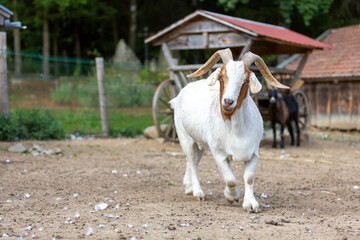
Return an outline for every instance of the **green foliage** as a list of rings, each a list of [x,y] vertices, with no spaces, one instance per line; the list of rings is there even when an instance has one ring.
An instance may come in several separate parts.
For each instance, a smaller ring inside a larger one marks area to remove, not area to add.
[[[26,139],[27,137],[27,132],[25,127],[20,125],[16,119],[12,117],[7,118],[1,115],[0,120],[0,141],[15,141],[21,139]]]
[[[35,139],[40,140],[57,139],[57,140],[65,138],[65,133],[63,127],[57,119],[52,116],[50,110],[43,108],[38,108],[31,110],[20,110],[14,113],[11,113],[9,118],[1,117],[0,120],[0,141],[12,141],[24,139]]]
[[[156,85],[164,79],[164,76],[159,73],[149,71],[149,69],[138,66],[114,68],[115,66],[109,65],[105,71],[108,73],[105,77],[105,82],[108,102],[108,106],[113,108],[124,107],[150,107],[154,93],[155,87],[149,82],[153,82]],[[51,93],[52,99],[57,103],[66,105],[73,104],[82,107],[90,108],[99,106],[98,89],[97,81],[95,77],[69,77],[58,81],[55,88]]]
[[[316,16],[322,14],[327,14],[334,0],[279,0],[280,4],[280,12],[282,16],[287,24],[290,24],[292,20],[291,17],[293,15],[294,11],[295,8],[302,17],[304,22],[305,26],[310,26],[310,21]]]
[[[278,0],[273,3],[279,6],[280,14],[289,26],[292,21],[292,17],[294,14],[296,9],[298,13],[302,16],[305,26],[310,26],[310,21],[315,17],[319,15],[328,13],[332,4],[334,0]],[[218,4],[223,6],[225,11],[235,10],[238,3],[245,5],[250,2],[247,0],[218,0]]]
[[[123,136],[130,137],[134,137],[142,134],[145,128],[153,124],[151,109],[109,109],[109,115],[110,135],[114,137]],[[59,109],[54,111],[54,115],[61,123],[64,127],[66,133],[78,133],[82,135],[101,133],[101,125],[99,108],[84,108],[82,109],[71,109],[73,110]]]

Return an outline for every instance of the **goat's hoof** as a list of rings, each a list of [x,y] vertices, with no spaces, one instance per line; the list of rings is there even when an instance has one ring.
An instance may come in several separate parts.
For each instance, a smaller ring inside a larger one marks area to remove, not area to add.
[[[227,201],[231,204],[235,203],[234,202],[234,201],[227,199]]]
[[[272,148],[276,149],[278,147],[275,145],[273,145]]]
[[[205,199],[205,197],[200,197],[202,198],[198,197],[195,199],[200,202],[204,201]]]
[[[255,198],[253,196],[252,198],[244,199],[243,206],[243,208],[247,211],[249,211],[257,213],[259,212],[259,205]]]
[[[230,187],[226,186],[224,190],[224,195],[228,201],[228,202],[232,204],[234,201],[239,202],[240,196],[240,192],[238,188],[236,187],[235,182],[232,186],[232,184],[226,184],[234,187]]]
[[[192,194],[193,190],[192,185],[185,185],[185,194],[188,195]]]
[[[205,200],[205,195],[202,190],[199,191],[195,193],[195,191],[193,195],[198,201],[202,201]]]

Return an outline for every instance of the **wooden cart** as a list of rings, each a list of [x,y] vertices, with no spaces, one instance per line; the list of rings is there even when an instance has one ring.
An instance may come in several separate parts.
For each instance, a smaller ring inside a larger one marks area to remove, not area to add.
[[[158,86],[154,95],[152,106],[153,117],[156,128],[160,136],[170,141],[177,141],[177,137],[172,110],[168,102],[177,95],[184,86],[195,79],[187,79],[186,75],[198,69],[202,64],[181,65],[177,64],[180,59],[174,59],[172,51],[210,49],[214,51],[224,48],[229,48],[233,51],[234,58],[239,60],[247,51],[251,51],[261,56],[266,55],[291,54],[299,53],[303,55],[296,71],[269,67],[274,76],[282,83],[291,87],[291,91],[295,96],[299,105],[299,121],[302,129],[306,129],[309,124],[310,109],[305,95],[300,89],[303,82],[298,80],[310,52],[314,49],[325,49],[326,45],[302,35],[278,26],[260,23],[205,11],[198,10],[173,24],[154,35],[146,39],[144,43],[151,43],[156,46],[161,46],[162,51],[169,67],[170,75],[170,79],[163,82]],[[269,103],[267,95],[268,86],[263,81],[263,90],[253,97],[259,108],[265,121],[267,118],[267,112]],[[252,66],[251,70],[258,74],[257,66]],[[213,67],[213,70],[223,65],[219,63]]]

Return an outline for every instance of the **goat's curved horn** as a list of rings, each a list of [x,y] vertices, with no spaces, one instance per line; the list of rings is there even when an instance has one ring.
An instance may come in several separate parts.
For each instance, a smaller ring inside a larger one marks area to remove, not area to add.
[[[278,88],[289,89],[289,87],[282,84],[275,79],[269,70],[265,63],[261,57],[249,51],[242,57],[241,61],[245,62],[249,68],[254,62],[259,69],[262,75],[267,82],[271,85]]]
[[[220,59],[221,58],[224,64],[230,60],[233,60],[233,58],[231,50],[228,47],[227,49],[219,50],[212,55],[205,64],[193,73],[186,76],[189,77],[198,77],[203,75],[207,73]]]

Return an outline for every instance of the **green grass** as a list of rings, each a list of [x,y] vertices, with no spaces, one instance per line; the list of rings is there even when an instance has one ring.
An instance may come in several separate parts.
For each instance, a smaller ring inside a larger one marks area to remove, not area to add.
[[[153,121],[151,111],[151,109],[143,108],[132,108],[130,109],[109,109],[108,113],[109,117],[109,122],[112,136],[119,136],[119,135],[131,137],[142,134],[144,129],[149,126],[153,125]],[[98,109],[94,109],[79,109],[77,110],[73,109],[69,110],[65,109],[59,109],[53,110],[53,114],[61,123],[64,127],[66,133],[94,134],[98,134],[102,132],[101,126],[100,113]]]

